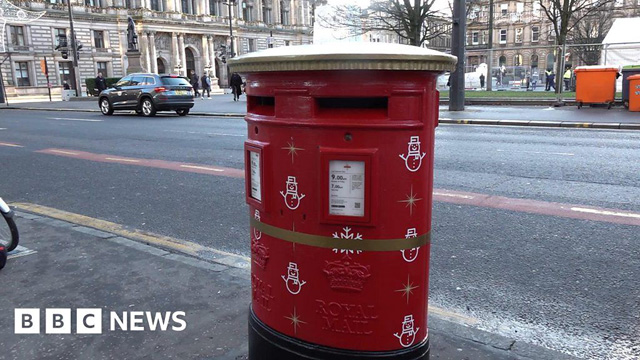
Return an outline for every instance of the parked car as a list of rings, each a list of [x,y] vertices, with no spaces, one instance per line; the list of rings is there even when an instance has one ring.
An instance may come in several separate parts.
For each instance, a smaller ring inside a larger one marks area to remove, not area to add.
[[[111,88],[104,90],[99,97],[99,105],[101,112],[105,115],[112,115],[115,110],[135,110],[137,114],[149,117],[155,115],[157,111],[174,111],[181,116],[186,116],[194,105],[193,90],[187,78],[176,75],[160,75],[148,73],[136,73],[125,76],[121,79]]]

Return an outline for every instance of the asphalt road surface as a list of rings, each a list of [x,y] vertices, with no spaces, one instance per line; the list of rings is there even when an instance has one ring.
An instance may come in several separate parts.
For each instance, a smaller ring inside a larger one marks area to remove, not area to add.
[[[636,359],[640,357],[640,196],[640,132],[585,129],[534,128],[458,125],[441,125],[437,128],[430,303],[478,320],[477,327],[589,359]],[[6,201],[34,203],[105,220],[239,254],[249,255],[248,209],[244,202],[243,148],[246,132],[244,120],[237,118],[159,116],[153,119],[124,115],[106,117],[93,113],[48,112],[0,110],[0,168],[4,177],[0,194]]]

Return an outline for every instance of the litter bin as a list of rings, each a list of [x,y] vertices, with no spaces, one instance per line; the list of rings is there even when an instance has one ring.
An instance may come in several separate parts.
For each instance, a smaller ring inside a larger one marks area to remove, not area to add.
[[[628,101],[629,105],[628,107],[629,111],[640,112],[640,74],[636,74],[638,75],[633,75],[628,77],[628,94],[629,98]]]
[[[635,75],[640,74],[640,65],[631,65],[629,66],[624,66],[621,71],[623,77],[622,82],[622,100],[625,107],[629,108],[629,88],[628,77]]]
[[[230,70],[246,77],[248,139],[245,143],[246,198],[250,211],[252,304],[249,319],[249,359],[254,360],[331,360],[364,359],[425,360],[430,355],[427,325],[428,278],[433,181],[434,137],[438,119],[439,96],[436,87],[438,74],[455,69],[456,57],[432,50],[406,45],[371,43],[345,43],[273,48],[248,54],[229,61]]]
[[[584,104],[600,104],[607,103],[609,110],[615,101],[616,80],[618,72],[617,68],[609,66],[580,66],[575,69],[576,83],[576,100],[579,109]]]
[[[70,98],[76,96],[76,91],[74,90],[65,90],[63,89],[61,93],[62,101],[70,101]]]

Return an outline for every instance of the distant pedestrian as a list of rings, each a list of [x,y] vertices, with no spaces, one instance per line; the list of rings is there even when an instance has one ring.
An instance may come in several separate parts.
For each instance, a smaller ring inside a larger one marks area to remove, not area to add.
[[[572,73],[571,69],[569,68],[567,68],[563,76],[564,85],[564,89],[565,91],[569,91],[569,86],[571,81]]]
[[[531,76],[529,72],[527,72],[525,76],[526,86],[526,91],[529,91],[530,88]]]
[[[545,72],[545,91],[549,91],[551,87],[551,76],[553,73],[551,69],[547,69]]]
[[[549,86],[551,89],[552,87],[554,91],[556,90],[555,79],[555,72],[554,74],[553,71],[549,77]]]
[[[235,73],[233,73],[230,80],[230,85],[232,89],[232,92],[234,96],[234,101],[236,101],[239,99],[242,92],[242,87],[243,83],[242,79],[239,74]]]
[[[95,79],[95,84],[97,91],[98,95],[107,88],[106,81],[101,72],[98,72],[97,76]]]
[[[485,75],[482,73],[481,73],[479,78],[481,87],[482,90],[485,86]]]
[[[190,83],[192,85],[194,93],[194,97],[198,97],[200,96],[199,89],[199,79],[197,75],[194,70],[191,70]]]
[[[202,99],[204,99],[204,94],[206,90],[207,93],[207,99],[211,99],[210,93],[211,87],[211,80],[207,72],[205,72],[202,77],[201,79],[202,91]]]
[[[532,74],[531,79],[532,90],[535,91],[537,86],[537,83],[539,79],[539,75],[537,70],[538,69],[534,70]]]
[[[63,85],[62,85],[64,90],[69,90],[71,89],[69,83],[68,85],[67,81],[63,81]]]

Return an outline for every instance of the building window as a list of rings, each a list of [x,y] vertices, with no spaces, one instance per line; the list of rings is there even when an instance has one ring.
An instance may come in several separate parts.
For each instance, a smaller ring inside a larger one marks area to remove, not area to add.
[[[522,55],[519,54],[514,56],[514,66],[522,66],[522,59],[523,59]]]
[[[108,77],[108,71],[107,62],[97,62],[97,72],[101,72],[104,77]]]
[[[479,43],[479,32],[475,31],[472,34],[472,44],[474,45],[478,45]]]
[[[538,42],[539,40],[539,27],[537,26],[532,26],[532,34],[531,41],[534,42]]]
[[[54,31],[55,38],[54,42],[56,46],[65,47],[67,47],[67,31],[66,29],[56,28]]]
[[[10,26],[11,40],[11,44],[15,46],[25,46],[24,27],[20,26]]]
[[[95,0],[85,0],[85,5],[89,7],[95,7]]]
[[[94,30],[93,32],[94,48],[100,49],[104,49],[105,48],[104,37],[104,31]]]
[[[507,42],[507,30],[505,29],[501,29],[500,32],[500,41],[499,39],[500,44],[506,44]]]
[[[533,4],[533,9],[532,13],[534,17],[540,17],[541,13],[541,7],[540,2],[536,1]]]
[[[15,70],[16,72],[17,86],[31,86],[30,81],[28,66],[30,64],[27,62],[16,62],[15,65],[16,66]]]
[[[151,6],[151,10],[156,11],[162,11],[161,6],[161,1],[159,0],[151,0],[150,4]]]
[[[264,6],[263,5],[262,14],[263,22],[266,24],[272,24],[272,10],[270,7]]]
[[[520,2],[516,3],[516,11],[518,14],[522,14],[524,11],[524,3]]]
[[[245,1],[243,1],[242,4],[242,11],[243,19],[246,21],[253,21],[253,8],[252,4],[249,4]]]
[[[282,25],[290,25],[290,20],[289,9],[288,4],[285,3],[285,1],[280,1],[281,21]]]
[[[215,16],[221,16],[222,14],[221,4],[220,0],[210,0],[209,3],[209,11],[210,15]]]
[[[256,39],[248,39],[249,51],[249,52],[253,52],[257,50],[256,41]]]
[[[506,17],[508,13],[508,4],[501,4],[500,8],[501,10],[501,16]]]
[[[615,0],[614,3],[614,4],[616,7],[620,7],[624,6],[624,0]]]
[[[523,41],[523,28],[516,28],[515,31],[515,42],[518,43],[522,43]]]
[[[504,56],[500,56],[499,61],[499,66],[501,67],[506,65],[506,57]]]
[[[182,9],[182,13],[189,14],[194,14],[195,4],[190,0],[183,0],[181,1]]]
[[[290,45],[290,40],[285,40],[285,46],[290,46],[291,44]]]
[[[59,62],[58,64],[59,68],[60,86],[66,80],[67,84],[71,84],[71,62]]]

